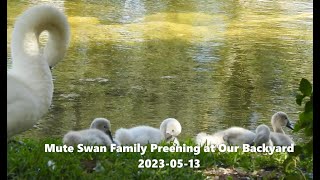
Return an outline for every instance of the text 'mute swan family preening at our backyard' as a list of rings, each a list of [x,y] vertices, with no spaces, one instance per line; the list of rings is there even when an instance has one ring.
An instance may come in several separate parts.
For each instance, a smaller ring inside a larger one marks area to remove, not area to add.
[[[282,126],[285,126],[291,129],[294,129],[286,113],[282,112],[277,112],[271,117],[271,122],[274,132],[270,132],[270,128],[259,125],[255,133],[249,130],[239,127],[232,127],[222,131],[218,131],[217,133],[211,135],[206,133],[202,132],[197,135],[195,139],[196,143],[201,146],[205,144],[210,145],[217,145],[224,144],[235,145],[250,144],[257,143],[257,145],[261,143],[265,143],[267,145],[286,146],[290,145],[294,143],[291,138],[284,133]],[[270,138],[271,142],[268,140]]]
[[[7,139],[13,136],[29,129],[33,127],[41,117],[46,114],[51,104],[54,88],[50,68],[58,63],[65,55],[70,39],[70,31],[66,16],[58,9],[48,5],[40,5],[29,8],[15,21],[12,37],[11,48],[12,66],[7,73]],[[49,38],[43,50],[40,49],[39,39],[40,33],[46,30],[49,32]]]
[[[63,139],[63,144],[70,145],[84,144],[89,145],[109,145],[113,143],[119,144],[113,140],[111,130],[111,126],[110,121],[104,118],[95,118],[91,124],[90,129],[86,129],[78,131],[71,131],[66,134],[65,135]]]
[[[139,126],[128,129],[122,128],[118,129],[115,133],[115,139],[117,139],[122,145],[127,144],[127,145],[139,143],[142,145],[151,144],[158,144],[162,141],[171,142],[172,140],[175,145],[179,145],[179,141],[178,141],[177,137],[181,132],[182,128],[181,125],[178,120],[177,120],[173,118],[167,118],[161,123],[160,128],[160,129],[148,126],[142,125],[144,126]]]

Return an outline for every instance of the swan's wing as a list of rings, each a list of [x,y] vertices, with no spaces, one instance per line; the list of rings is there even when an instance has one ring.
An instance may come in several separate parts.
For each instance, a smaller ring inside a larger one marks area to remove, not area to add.
[[[16,134],[24,131],[32,127],[37,121],[37,120],[41,118],[41,114],[37,113],[37,106],[32,94],[29,94],[30,90],[18,81],[9,75],[7,78],[7,132],[8,138]]]
[[[225,142],[223,138],[224,135],[223,132],[218,132],[216,133],[212,135],[211,135],[204,133],[199,133],[196,137],[196,141],[197,145],[203,146],[204,145],[216,145],[225,144]]]
[[[270,139],[270,136],[263,134],[257,134],[253,141],[255,141],[253,142],[257,145],[262,145],[264,143],[268,143]]]
[[[121,129],[116,130],[115,135],[115,139],[117,139],[119,143],[119,144],[123,144],[126,145],[124,144],[130,145],[128,144],[133,144],[133,139],[131,134],[128,129],[123,128],[119,128]]]
[[[251,144],[253,141],[256,135],[253,132],[246,129],[237,127],[232,127],[234,128],[230,128],[224,131],[224,135],[223,139],[228,142],[228,144],[234,145]]]
[[[132,133],[134,138],[135,143],[139,143],[143,145],[148,144],[158,144],[164,139],[162,135],[161,137],[161,133],[160,130],[152,127],[145,127],[138,129],[141,131],[135,131]]]
[[[276,145],[281,146],[288,146],[292,144],[294,144],[293,140],[288,136],[284,134],[280,133],[272,132],[270,134],[270,138],[273,144],[273,145],[278,146]]]

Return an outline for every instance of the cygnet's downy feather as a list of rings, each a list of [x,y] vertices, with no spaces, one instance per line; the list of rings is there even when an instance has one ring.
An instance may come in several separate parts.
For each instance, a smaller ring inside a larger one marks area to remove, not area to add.
[[[115,139],[116,139],[122,144],[127,144],[127,145],[139,143],[142,145],[151,144],[158,144],[162,141],[168,141],[166,142],[174,141],[174,143],[178,144],[177,136],[181,133],[181,129],[182,129],[180,124],[176,119],[172,118],[168,118],[163,121],[160,126],[160,129],[148,126],[139,126],[128,129],[122,128],[118,129],[115,133]]]
[[[110,121],[104,118],[95,118],[91,124],[90,129],[88,129],[77,131],[71,131],[66,134],[63,139],[63,144],[70,145],[84,144],[87,145],[109,145],[113,143],[117,143],[113,141],[112,135],[111,132],[111,128]]]
[[[210,135],[202,132],[197,135],[195,140],[197,144],[202,146],[202,145],[206,144],[207,145],[218,145],[222,144],[237,145],[241,146],[243,144],[250,144],[252,143],[254,138],[255,138],[255,133],[249,130],[239,127],[232,127],[225,130],[219,131],[217,133]]]
[[[291,122],[286,113],[282,112],[278,112],[274,114],[271,119],[271,122],[274,132],[271,132],[270,135],[271,140],[275,146],[288,146],[295,143],[294,142],[288,135],[286,135],[282,128],[284,126],[290,128],[288,129],[293,129],[293,126]]]
[[[273,144],[270,138],[270,128],[267,126],[263,124],[261,125],[259,125],[256,129],[256,136],[253,141],[255,146],[260,146],[264,144],[267,146],[272,146]]]

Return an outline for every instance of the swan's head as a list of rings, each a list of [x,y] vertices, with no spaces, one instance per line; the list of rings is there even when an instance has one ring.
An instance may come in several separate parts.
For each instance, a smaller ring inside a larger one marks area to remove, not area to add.
[[[279,128],[283,126],[285,126],[293,130],[294,127],[293,126],[291,122],[286,113],[282,112],[278,112],[276,113],[272,116],[271,123],[274,128]]]
[[[265,134],[269,136],[270,134],[270,129],[267,125],[263,124],[259,125],[256,129],[256,134],[260,134],[261,133]]]
[[[91,124],[90,128],[98,129],[106,133],[110,138],[112,142],[114,142],[113,137],[112,139],[111,126],[110,121],[104,118],[95,118]]]
[[[160,130],[163,134],[166,140],[168,141],[173,139],[178,136],[181,132],[182,128],[181,125],[178,120],[177,120],[173,118],[167,118],[162,122],[160,126]]]
[[[259,125],[256,129],[256,136],[253,141],[254,144],[258,146],[262,145],[264,142],[265,144],[268,143],[270,140],[270,128],[267,126],[263,124],[261,125]]]

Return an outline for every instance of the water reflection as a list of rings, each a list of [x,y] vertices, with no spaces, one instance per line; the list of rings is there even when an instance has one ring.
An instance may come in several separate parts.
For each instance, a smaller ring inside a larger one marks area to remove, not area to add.
[[[65,10],[65,1],[63,0],[29,0],[30,6],[40,4],[49,4],[59,9],[64,12]]]
[[[106,117],[111,120],[113,129],[141,124],[146,124],[158,127],[163,119],[174,116],[181,122],[183,129],[181,138],[190,137],[201,131],[212,132],[232,126],[240,126],[253,129],[259,124],[264,123],[270,126],[270,119],[273,113],[280,110],[288,113],[291,119],[296,120],[301,109],[295,103],[295,94],[299,82],[302,77],[312,80],[312,1],[192,1],[171,1],[124,0],[120,1],[59,1],[59,7],[64,8],[71,26],[72,38],[67,56],[53,71],[55,88],[53,104],[49,112],[35,129],[26,132],[21,136],[34,137],[52,136],[61,137],[67,130],[87,128],[94,117]],[[39,3],[34,1],[25,1],[21,4],[11,0],[8,4],[8,22],[7,33],[11,33],[14,20],[26,7]],[[10,46],[11,37],[8,37],[8,61],[10,65]],[[298,135],[295,139],[304,136]]]
[[[138,21],[136,20],[143,17],[144,17],[146,11],[144,7],[144,2],[140,0],[125,0],[122,14],[122,19],[120,19],[120,23],[130,23]]]

